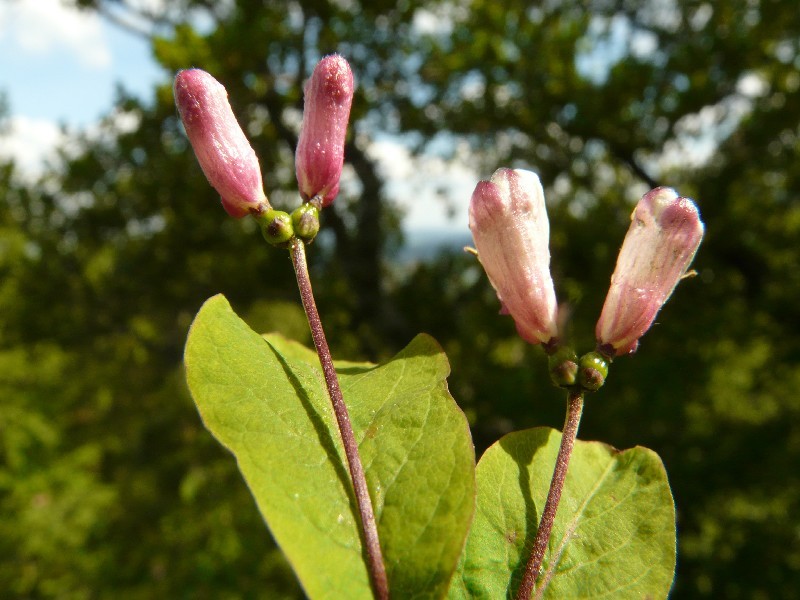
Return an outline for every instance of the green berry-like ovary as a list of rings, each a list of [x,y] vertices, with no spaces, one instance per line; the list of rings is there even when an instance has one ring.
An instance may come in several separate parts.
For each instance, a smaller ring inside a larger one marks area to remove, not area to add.
[[[294,232],[291,216],[285,212],[271,209],[259,217],[259,223],[263,236],[270,244],[281,247],[286,245],[294,236]]]
[[[608,374],[608,363],[607,359],[597,352],[589,352],[581,357],[578,364],[578,381],[581,387],[588,391],[595,391],[603,385]]]
[[[314,205],[310,203],[305,203],[293,211],[291,218],[294,231],[297,236],[307,242],[311,242],[316,236],[320,229],[319,214],[319,209]]]
[[[561,387],[570,387],[575,385],[578,371],[577,356],[575,352],[569,347],[563,347],[548,357],[548,367],[551,379],[554,385]]]

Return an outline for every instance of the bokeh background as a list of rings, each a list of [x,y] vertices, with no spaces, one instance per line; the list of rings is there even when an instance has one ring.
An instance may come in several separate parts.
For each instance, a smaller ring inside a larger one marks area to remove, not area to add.
[[[559,300],[570,307],[569,335],[581,351],[593,347],[593,330],[633,204],[650,187],[669,184],[698,202],[708,232],[695,261],[696,277],[682,283],[635,355],[616,361],[605,389],[588,400],[580,435],[622,448],[643,444],[658,452],[667,466],[678,510],[679,552],[674,598],[790,599],[800,591],[800,64],[800,12],[791,0],[517,2],[473,1],[69,0],[149,45],[157,67],[156,83],[144,92],[127,89],[124,77],[100,124],[65,132],[58,154],[33,179],[10,154],[0,164],[0,596],[15,598],[299,598],[303,595],[263,523],[231,457],[205,432],[186,390],[181,363],[187,328],[204,299],[221,291],[254,328],[309,341],[287,255],[264,244],[251,222],[227,217],[196,163],[176,116],[170,87],[176,69],[200,66],[223,82],[261,160],[268,194],[279,208],[297,205],[292,157],[302,108],[301,85],[320,56],[337,50],[350,60],[358,82],[342,194],[324,214],[324,232],[310,253],[318,301],[336,357],[379,361],[396,353],[420,330],[436,336],[452,360],[451,392],[469,417],[478,454],[507,431],[541,425],[561,427],[564,398],[549,386],[542,351],[520,341],[475,260],[460,249],[469,239],[464,211],[471,187],[502,165],[537,170],[545,185],[552,230],[552,264]],[[0,85],[14,91],[13,77]]]

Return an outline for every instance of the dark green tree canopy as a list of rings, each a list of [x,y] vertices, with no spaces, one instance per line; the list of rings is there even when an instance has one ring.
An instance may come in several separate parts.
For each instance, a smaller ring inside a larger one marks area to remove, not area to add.
[[[337,357],[376,359],[392,355],[422,330],[441,342],[454,366],[449,390],[470,418],[479,452],[506,431],[541,424],[560,426],[562,407],[532,349],[519,340],[475,260],[456,252],[398,269],[393,260],[402,236],[383,172],[369,149],[379,135],[397,136],[423,160],[427,153],[467,158],[484,179],[501,165],[535,169],[546,186],[552,233],[552,264],[559,300],[570,306],[569,332],[580,349],[592,348],[593,330],[635,198],[653,185],[670,185],[697,201],[708,230],[694,265],[699,275],[681,285],[634,357],[618,359],[606,388],[588,403],[581,438],[653,447],[664,459],[677,502],[680,534],[676,597],[793,598],[800,587],[797,517],[800,512],[800,363],[798,237],[800,233],[800,13],[792,2],[729,0],[714,3],[605,1],[577,2],[329,2],[172,0],[155,14],[132,0],[75,0],[136,34],[148,36],[165,77],[151,97],[137,98],[121,90],[98,134],[78,136],[63,151],[63,165],[33,184],[21,181],[11,163],[0,168],[0,556],[0,587],[15,597],[299,597],[300,591],[272,544],[230,457],[214,446],[188,399],[179,365],[188,324],[205,298],[222,291],[255,328],[307,340],[287,257],[261,242],[251,222],[228,219],[191,153],[174,109],[170,82],[177,69],[200,66],[221,81],[260,158],[268,194],[275,205],[294,208],[297,200],[293,163],[304,81],[320,56],[336,50],[351,62],[357,81],[343,193],[323,215],[325,234],[310,250],[321,310]]]

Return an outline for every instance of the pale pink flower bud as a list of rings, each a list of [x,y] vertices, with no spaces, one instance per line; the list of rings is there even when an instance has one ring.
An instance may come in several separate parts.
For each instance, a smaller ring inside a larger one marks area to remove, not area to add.
[[[319,196],[323,207],[332,203],[338,193],[343,164],[345,139],[354,90],[353,74],[347,61],[340,55],[334,54],[325,57],[319,62],[305,88],[303,121],[296,152],[296,173],[301,195],[307,201]]]
[[[490,181],[480,181],[472,195],[469,210],[470,227],[480,260],[496,292],[505,312],[512,316],[521,337],[531,343],[547,343],[557,336],[557,302],[550,272],[549,227],[542,187],[537,175],[531,171],[504,169],[496,170]]]
[[[657,313],[670,296],[691,262],[703,237],[704,226],[700,219],[698,210],[692,200],[681,197],[671,188],[659,187],[644,195],[633,212],[630,227],[623,242],[611,280],[611,285],[596,327],[598,348],[610,357],[635,352],[640,337],[651,327]]]
[[[189,69],[178,72],[174,84],[174,93],[176,104],[187,134],[201,167],[209,182],[220,194],[223,207],[232,216],[240,218],[252,212],[259,212],[269,207],[263,188],[261,170],[255,153],[238,123],[231,109],[224,86],[206,72],[199,69]]]

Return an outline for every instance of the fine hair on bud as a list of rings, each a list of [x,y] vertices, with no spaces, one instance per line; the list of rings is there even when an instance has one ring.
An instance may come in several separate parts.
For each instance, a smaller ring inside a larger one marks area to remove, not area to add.
[[[296,175],[301,196],[307,202],[318,197],[322,207],[330,205],[338,194],[343,166],[345,140],[354,91],[354,79],[349,63],[341,55],[333,54],[325,57],[318,63],[305,87],[303,119],[295,157]]]
[[[611,357],[635,352],[642,335],[650,328],[657,314],[687,270],[702,240],[704,229],[697,207],[692,200],[680,196],[671,188],[661,187],[644,194],[631,215],[631,224],[622,245],[601,314],[596,326],[597,347],[606,355]]]
[[[232,216],[239,218],[249,214],[259,213],[270,207],[264,192],[261,172],[257,156],[233,114],[224,86],[208,73],[199,69],[188,69],[179,72],[175,78],[174,95],[177,108],[188,137],[200,165],[210,184],[219,192],[224,209]]]
[[[478,182],[469,205],[469,224],[481,264],[497,294],[504,313],[513,317],[519,336],[533,344],[552,342],[558,335],[556,296],[550,271],[549,226],[542,187],[537,175],[531,171],[507,169],[503,168],[496,171],[489,181]]]

